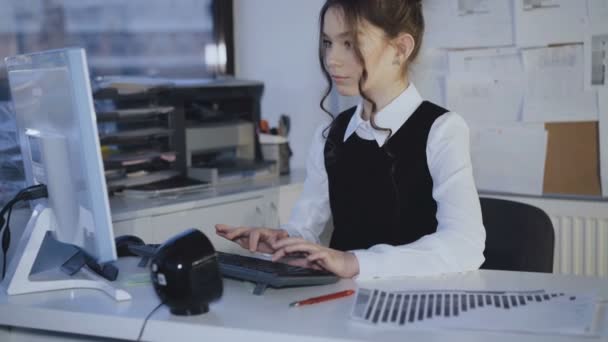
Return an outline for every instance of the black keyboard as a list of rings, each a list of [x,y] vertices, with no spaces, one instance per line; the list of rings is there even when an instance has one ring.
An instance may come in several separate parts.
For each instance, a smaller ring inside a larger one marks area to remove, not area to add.
[[[301,286],[320,285],[333,283],[339,280],[337,276],[329,272],[288,265],[288,264],[239,255],[221,252],[217,252],[221,273],[226,277],[250,281],[258,284],[253,294],[262,294],[267,286],[278,288],[292,286]]]
[[[225,277],[253,282],[257,284],[253,294],[261,295],[268,286],[276,288],[284,287],[322,285],[338,282],[339,278],[331,272],[310,269],[262,259],[223,252],[217,252],[218,261],[222,275]],[[147,245],[135,245],[129,246],[129,250],[142,258],[139,264],[140,267],[147,267],[149,260],[154,254],[159,246],[158,244],[151,244]]]

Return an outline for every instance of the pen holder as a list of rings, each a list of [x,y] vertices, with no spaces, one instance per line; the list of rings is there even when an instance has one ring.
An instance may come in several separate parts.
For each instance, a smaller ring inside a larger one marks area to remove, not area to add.
[[[286,137],[276,135],[264,134],[260,134],[260,143],[264,160],[271,161],[275,161],[280,175],[285,175],[290,173],[290,158],[292,154],[291,151],[288,140]]]

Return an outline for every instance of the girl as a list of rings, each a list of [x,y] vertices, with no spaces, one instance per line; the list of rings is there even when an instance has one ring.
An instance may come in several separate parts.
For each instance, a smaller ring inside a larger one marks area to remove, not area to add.
[[[327,114],[323,104],[334,84],[341,95],[362,97],[360,104],[338,115],[328,127],[322,127],[315,133],[307,166],[307,175],[301,197],[295,205],[289,223],[280,229],[216,226],[216,233],[254,251],[272,254],[275,261],[287,255],[304,253],[303,263],[309,267],[328,270],[342,277],[372,278],[409,275],[428,275],[477,269],[484,260],[485,233],[470,160],[468,127],[460,116],[423,100],[408,76],[408,68],[419,52],[424,30],[422,0],[327,0],[320,13],[320,66],[330,85],[320,105]],[[319,238],[329,217],[333,217],[334,229],[329,247],[319,246]]]

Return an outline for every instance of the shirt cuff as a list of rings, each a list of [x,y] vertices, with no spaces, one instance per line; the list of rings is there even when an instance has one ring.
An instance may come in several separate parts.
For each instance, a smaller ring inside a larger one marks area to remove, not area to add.
[[[352,279],[360,281],[365,281],[372,280],[380,278],[378,271],[378,267],[375,253],[369,251],[363,250],[354,250],[349,252],[353,253],[356,257],[359,265],[359,274]]]
[[[309,242],[315,243],[318,244],[320,243],[319,238],[307,230],[301,230],[296,228],[290,224],[286,223],[279,226],[279,228],[284,230],[288,232],[289,236],[292,237],[301,238]]]
[[[279,229],[282,229],[286,231],[289,235],[289,237],[298,237],[302,238],[303,237],[299,230],[295,229],[295,228],[288,224],[281,224],[280,226],[279,224]]]

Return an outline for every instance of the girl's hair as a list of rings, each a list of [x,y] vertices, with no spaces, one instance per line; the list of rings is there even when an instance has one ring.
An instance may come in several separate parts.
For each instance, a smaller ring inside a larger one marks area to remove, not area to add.
[[[332,118],[332,123],[328,128],[333,125],[334,116],[324,105],[333,88],[331,77],[325,66],[325,51],[322,37],[324,30],[324,19],[328,10],[332,8],[339,9],[343,13],[344,21],[352,35],[352,47],[356,57],[363,69],[358,85],[360,96],[372,104],[370,122],[373,128],[389,132],[389,139],[392,134],[390,129],[381,128],[376,125],[374,120],[377,108],[376,102],[363,92],[363,85],[368,77],[365,61],[361,52],[357,34],[359,25],[364,20],[383,30],[387,39],[393,39],[404,33],[408,33],[414,38],[415,44],[414,49],[406,62],[402,71],[405,75],[410,61],[414,60],[419,52],[424,30],[424,20],[422,10],[422,0],[327,0],[320,11],[319,58],[321,69],[328,83],[328,87],[325,92],[320,103],[320,108]]]

